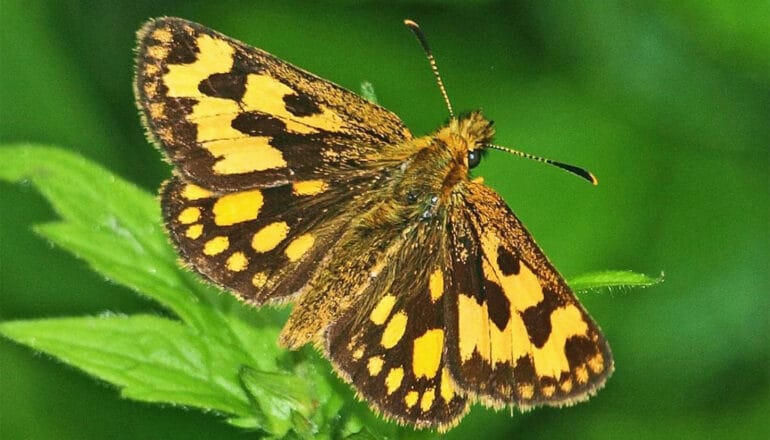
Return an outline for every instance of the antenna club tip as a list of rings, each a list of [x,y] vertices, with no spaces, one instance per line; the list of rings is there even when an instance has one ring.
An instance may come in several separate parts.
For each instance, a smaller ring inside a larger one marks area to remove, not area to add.
[[[590,181],[592,185],[597,186],[598,186],[598,179],[591,173],[589,173]]]
[[[414,21],[410,19],[404,19],[403,24],[411,28],[419,28],[419,25]]]

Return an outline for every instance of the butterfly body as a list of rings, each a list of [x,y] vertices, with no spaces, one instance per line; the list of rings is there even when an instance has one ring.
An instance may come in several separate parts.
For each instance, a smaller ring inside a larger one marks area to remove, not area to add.
[[[309,289],[303,296],[286,326],[281,341],[294,349],[308,342],[323,342],[323,324],[339,320],[339,313],[359,300],[358,296],[368,294],[358,287],[370,285],[382,270],[378,266],[393,264],[396,249],[420,243],[423,248],[434,245],[433,252],[441,252],[446,243],[442,242],[450,212],[469,180],[468,153],[482,148],[492,137],[491,124],[477,112],[460,119],[452,119],[449,124],[431,135],[405,141],[383,149],[379,158],[371,161],[373,179],[378,182],[372,189],[359,195],[353,205],[341,210],[342,214],[354,213],[350,219],[348,229],[328,252],[330,257],[316,269],[314,276],[308,283]],[[410,286],[403,294],[417,293]],[[363,258],[349,260],[351,255]],[[325,318],[318,319],[318,313]]]
[[[429,135],[415,138],[395,114],[271,55],[181,18],[151,20],[139,33],[136,94],[148,132],[175,167],[175,175],[161,190],[163,213],[170,236],[186,263],[203,275],[253,305],[295,303],[278,342],[291,349],[312,342],[329,358],[335,370],[372,406],[390,418],[419,427],[449,428],[458,422],[474,400],[495,407],[509,406],[564,405],[585,399],[603,384],[613,369],[610,351],[598,328],[503,200],[469,172],[494,134],[491,123],[477,111],[456,119]]]

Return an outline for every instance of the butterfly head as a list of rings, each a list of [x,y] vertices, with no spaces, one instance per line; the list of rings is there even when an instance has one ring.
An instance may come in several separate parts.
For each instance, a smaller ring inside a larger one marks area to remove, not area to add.
[[[467,116],[457,119],[453,119],[449,126],[450,130],[455,130],[459,141],[459,154],[463,155],[465,160],[465,164],[468,169],[472,169],[479,165],[481,161],[483,152],[490,144],[494,134],[493,122],[482,115],[480,111],[470,112]]]
[[[450,124],[445,128],[451,134],[459,136],[459,142],[455,141],[448,144],[458,147],[462,150],[463,145],[468,149],[463,152],[467,179],[467,169],[472,169],[479,165],[483,152],[487,147],[556,166],[576,175],[596,185],[598,181],[590,172],[582,168],[512,149],[491,144],[491,139],[494,133],[491,121],[483,117],[479,111],[473,112],[465,117],[456,118],[436,62],[425,36],[418,24],[412,20],[407,19],[403,22],[414,34],[417,38],[427,57],[450,116]]]
[[[483,151],[489,146],[494,135],[493,123],[478,111],[474,111],[458,118],[451,118],[449,123],[433,135],[435,142],[434,146],[439,152],[452,157],[448,162],[452,164],[458,177],[467,176],[469,170],[478,166],[481,160]]]
[[[433,54],[429,46],[426,38],[419,25],[412,20],[407,19],[403,22],[414,34],[417,38],[427,57],[450,116],[450,121],[449,125],[437,133],[437,138],[445,137],[444,141],[453,152],[459,150],[462,154],[462,160],[456,162],[463,162],[466,169],[465,173],[467,178],[467,169],[475,168],[480,163],[483,151],[489,144],[494,134],[491,121],[487,119],[478,111],[472,112],[465,116],[456,117]]]

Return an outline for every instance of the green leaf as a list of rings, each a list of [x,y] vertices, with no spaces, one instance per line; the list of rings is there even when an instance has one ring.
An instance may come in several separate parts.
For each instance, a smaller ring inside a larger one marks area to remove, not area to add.
[[[38,233],[86,261],[93,269],[109,278],[157,301],[179,317],[182,321],[142,315],[74,318],[10,322],[0,325],[0,333],[11,339],[54,356],[120,388],[123,396],[137,400],[194,406],[227,414],[232,423],[257,428],[253,394],[265,395],[270,390],[260,391],[261,382],[249,387],[249,393],[243,388],[240,373],[245,368],[257,374],[294,374],[299,387],[322,390],[329,395],[315,400],[333,403],[340,398],[322,375],[295,375],[301,366],[287,361],[288,353],[277,347],[276,341],[285,312],[267,308],[256,311],[198,281],[197,277],[180,268],[161,226],[160,212],[156,198],[83,158],[61,149],[31,145],[0,147],[0,179],[31,183],[48,199],[62,219],[34,227]],[[289,399],[283,402],[293,422],[302,421],[294,413],[306,418],[310,415],[305,400]],[[285,423],[278,413],[267,411],[261,422],[272,427]],[[314,423],[328,423],[328,408],[314,408]]]
[[[258,409],[256,418],[261,422],[262,429],[279,438],[285,436],[295,425],[303,438],[310,438],[308,434],[314,430],[308,418],[312,415],[314,399],[311,390],[304,381],[300,380],[293,374],[282,373],[260,372],[248,367],[243,366],[239,375],[243,387],[248,393],[253,402],[253,406]]]
[[[630,271],[601,271],[583,274],[569,279],[567,283],[577,292],[601,289],[627,288],[638,287],[649,287],[663,282],[664,278],[663,274],[657,277],[655,277]]]
[[[363,81],[360,86],[361,96],[368,101],[375,104],[378,104],[378,100],[372,83],[367,81]]]
[[[10,339],[56,357],[120,388],[123,396],[140,401],[179,404],[243,416],[250,415],[250,402],[240,386],[238,375],[238,367],[251,361],[233,350],[179,322],[153,316],[136,315],[132,316],[83,317],[7,322],[0,324],[0,332]]]
[[[37,231],[59,245],[84,259],[96,270],[114,281],[127,286],[155,299],[188,322],[195,322],[201,319],[194,307],[190,307],[189,288],[176,267],[175,255],[162,231],[159,206],[154,197],[81,157],[65,150],[31,145],[5,147],[0,150],[0,179],[11,181],[24,181],[33,184],[49,202],[60,217],[61,221],[37,227]]]
[[[265,309],[262,313],[246,315],[241,304],[232,296],[224,295],[199,282],[197,278],[179,267],[177,255],[171,247],[161,225],[159,205],[155,197],[83,158],[65,150],[36,146],[18,146],[0,148],[0,179],[30,182],[46,197],[61,217],[61,221],[36,226],[35,230],[58,245],[88,262],[93,269],[115,282],[126,286],[159,302],[187,323],[224,343],[240,340],[238,347],[246,353],[253,353],[254,345],[264,349],[268,341],[273,348],[280,321],[275,310]],[[276,368],[273,358],[266,356],[251,357],[261,369],[272,370]],[[243,325],[242,320],[251,321],[255,326]]]

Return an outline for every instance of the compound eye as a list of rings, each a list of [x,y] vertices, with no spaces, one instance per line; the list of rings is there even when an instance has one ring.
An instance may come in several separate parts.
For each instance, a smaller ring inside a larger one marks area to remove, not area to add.
[[[473,150],[468,153],[468,165],[469,169],[476,168],[474,167],[478,166],[481,160],[481,150],[479,149],[475,149],[477,150]]]

